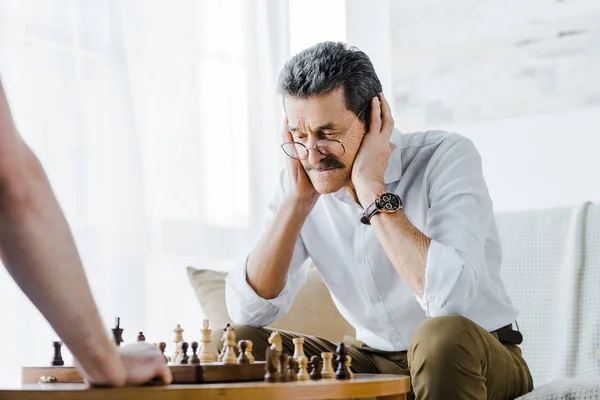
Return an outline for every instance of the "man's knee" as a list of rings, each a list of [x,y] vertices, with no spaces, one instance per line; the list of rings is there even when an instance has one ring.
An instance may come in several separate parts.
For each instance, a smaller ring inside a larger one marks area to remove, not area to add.
[[[456,315],[448,316],[436,317],[428,319],[418,326],[411,338],[409,349],[409,359],[417,355],[434,358],[439,362],[443,359],[454,359],[458,352],[462,352],[471,348],[471,344],[475,345],[477,341],[476,324],[468,318]]]

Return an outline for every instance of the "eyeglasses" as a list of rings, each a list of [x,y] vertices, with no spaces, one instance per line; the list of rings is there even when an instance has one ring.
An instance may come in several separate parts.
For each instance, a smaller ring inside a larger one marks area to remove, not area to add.
[[[347,138],[347,134],[351,131],[365,109],[369,102],[363,107],[350,127],[345,133],[346,133],[344,141],[341,141],[333,139],[322,139],[316,142],[315,147],[308,148],[303,144],[299,142],[284,142],[281,146],[285,154],[291,158],[299,160],[306,160],[309,156],[309,151],[315,149],[325,156],[342,157],[345,153],[345,148],[343,143]]]

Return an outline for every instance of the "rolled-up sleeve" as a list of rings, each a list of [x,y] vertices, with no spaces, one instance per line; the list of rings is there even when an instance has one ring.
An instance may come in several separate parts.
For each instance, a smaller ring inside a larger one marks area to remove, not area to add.
[[[272,323],[286,314],[290,309],[294,299],[306,280],[308,269],[308,254],[300,235],[296,242],[285,285],[283,289],[276,298],[268,299],[260,297],[247,282],[247,258],[242,262],[234,266],[226,278],[226,302],[229,315],[233,323],[258,327],[263,327]],[[269,204],[269,211],[266,225],[272,223],[274,216],[285,196],[287,177],[284,170],[280,177],[280,186],[273,199]]]
[[[430,164],[428,187],[430,205],[425,233],[431,240],[427,258],[424,293],[422,299],[417,295],[417,301],[430,317],[454,314],[463,315],[473,302],[478,292],[479,276],[486,271],[485,245],[494,217],[492,204],[482,171],[481,159],[478,152],[470,140],[462,138],[454,142],[439,148],[436,155],[437,161]]]

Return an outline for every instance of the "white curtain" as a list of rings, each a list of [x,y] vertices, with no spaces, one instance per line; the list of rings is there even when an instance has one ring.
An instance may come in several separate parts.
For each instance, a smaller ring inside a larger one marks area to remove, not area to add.
[[[127,341],[133,341],[142,330],[149,341],[172,341],[172,330],[179,322],[189,332],[199,332],[203,315],[186,278],[186,265],[224,270],[248,251],[260,235],[262,215],[284,161],[279,150],[282,110],[276,94],[277,73],[288,57],[287,2],[278,0],[175,0],[163,1],[133,0],[0,0],[0,71],[21,134],[40,157],[73,230],[96,299],[107,326],[120,315]],[[18,380],[20,365],[47,365],[52,355],[53,332],[1,268],[0,275],[0,360],[0,383]]]

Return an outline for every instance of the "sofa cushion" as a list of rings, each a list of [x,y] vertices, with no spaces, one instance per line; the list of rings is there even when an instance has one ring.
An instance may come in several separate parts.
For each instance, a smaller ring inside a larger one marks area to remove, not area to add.
[[[600,398],[600,381],[597,377],[596,379],[567,379],[555,381],[537,388],[533,391],[525,395],[518,398],[518,400],[588,400]]]
[[[354,336],[355,331],[339,313],[332,300],[329,291],[315,268],[310,268],[308,274],[306,282],[296,297],[290,311],[283,317],[270,326],[272,328],[319,336],[335,342],[341,341],[345,335]],[[230,322],[225,299],[225,272],[187,267],[189,281],[194,290],[205,316],[209,319],[212,327],[218,327]]]

